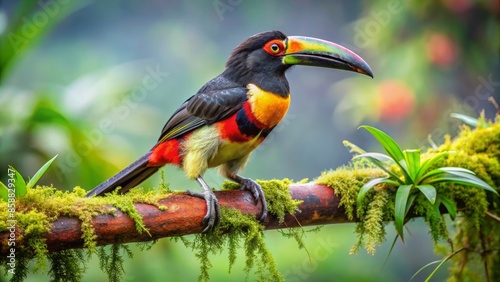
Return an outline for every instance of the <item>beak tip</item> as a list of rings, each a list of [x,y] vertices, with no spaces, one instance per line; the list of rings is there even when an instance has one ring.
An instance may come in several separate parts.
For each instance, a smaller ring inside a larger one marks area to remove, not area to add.
[[[372,78],[373,80],[374,76],[373,73],[370,67],[368,65],[364,68],[360,68],[356,67],[355,66],[354,71],[359,73],[362,74],[366,75]]]

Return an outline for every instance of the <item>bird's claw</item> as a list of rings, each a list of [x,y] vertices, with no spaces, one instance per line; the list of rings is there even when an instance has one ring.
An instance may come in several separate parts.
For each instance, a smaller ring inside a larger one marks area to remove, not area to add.
[[[267,216],[267,211],[268,213],[267,206],[266,199],[265,199],[263,191],[260,185],[252,179],[241,177],[240,182],[241,186],[240,190],[246,190],[250,191],[254,199],[256,205],[258,203],[259,199],[262,200],[262,214],[260,219],[258,221],[263,222]]]
[[[191,196],[200,198],[206,200],[207,212],[202,221],[202,223],[207,226],[203,229],[202,233],[205,233],[219,226],[220,222],[220,206],[218,200],[212,190],[208,190],[201,192],[192,192],[187,189],[186,193]]]

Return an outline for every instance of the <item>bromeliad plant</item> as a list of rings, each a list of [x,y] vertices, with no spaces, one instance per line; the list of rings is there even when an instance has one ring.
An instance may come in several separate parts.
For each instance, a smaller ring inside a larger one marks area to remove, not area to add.
[[[387,173],[387,176],[373,179],[364,184],[360,190],[357,199],[358,206],[360,206],[367,192],[376,186],[382,184],[388,184],[397,187],[395,198],[394,220],[397,233],[404,242],[403,229],[406,217],[416,197],[421,193],[432,203],[438,213],[440,205],[444,205],[452,219],[456,218],[457,210],[455,202],[451,199],[438,193],[434,185],[438,183],[453,183],[481,188],[488,191],[498,194],[492,187],[482,180],[475,176],[473,172],[464,168],[454,167],[443,167],[429,170],[434,166],[443,158],[447,155],[453,153],[447,151],[439,153],[432,157],[422,162],[419,149],[407,150],[402,151],[398,145],[392,138],[382,131],[373,127],[367,126],[361,126],[374,136],[383,147],[387,154],[371,152],[357,155],[352,159],[364,158]],[[388,167],[395,163],[399,169],[398,172],[393,172]]]

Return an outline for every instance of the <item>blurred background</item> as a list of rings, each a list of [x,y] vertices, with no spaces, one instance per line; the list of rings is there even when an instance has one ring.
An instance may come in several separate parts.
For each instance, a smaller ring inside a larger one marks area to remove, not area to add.
[[[0,4],[0,169],[7,172],[7,165],[12,165],[25,176],[31,175],[55,154],[59,155],[53,166],[40,182],[63,190],[78,186],[89,189],[114,174],[151,148],[165,122],[179,105],[198,90],[204,83],[221,72],[232,49],[249,36],[262,31],[277,29],[288,35],[300,35],[321,38],[341,44],[362,56],[373,68],[375,79],[346,72],[301,66],[293,68],[287,75],[292,90],[292,105],[285,119],[253,155],[243,175],[256,179],[291,178],[295,180],[314,179],[322,172],[348,163],[351,157],[341,142],[346,139],[368,150],[380,150],[366,132],[355,130],[362,124],[374,125],[389,133],[405,148],[429,148],[428,135],[439,145],[446,134],[457,135],[459,122],[450,118],[450,112],[478,116],[483,109],[488,118],[493,118],[496,110],[487,97],[494,97],[500,102],[499,24],[500,4],[495,0],[383,1],[264,1],[227,0],[193,1],[71,1],[55,0],[25,1],[3,0]],[[275,231],[266,232],[267,243],[287,281],[407,281],[421,266],[440,258],[433,254],[432,242],[421,219],[409,224],[411,235],[404,245],[398,242],[387,264],[383,264],[395,234],[388,225],[388,240],[374,256],[364,254],[349,255],[349,250],[355,241],[354,224],[325,226],[320,232],[309,234],[305,240],[311,256]],[[197,262],[193,253],[181,244],[165,239],[160,241],[149,251],[135,252],[135,257],[125,261],[126,281],[194,281],[199,274]],[[243,279],[244,256],[241,252],[232,272],[228,274],[226,254],[213,257],[212,281]],[[172,167],[165,167],[165,175],[172,189],[198,189],[197,183],[186,179],[182,172]],[[95,258],[89,262],[84,281],[100,281],[106,278]],[[211,170],[205,177],[210,186],[218,187],[224,180]],[[47,279],[43,274],[30,274],[28,281],[43,281]],[[159,182],[157,175],[143,185],[153,187]],[[447,274],[443,267],[435,281],[444,280]],[[417,276],[417,281],[429,274],[430,269]],[[0,181],[5,181],[6,173],[0,173]]]

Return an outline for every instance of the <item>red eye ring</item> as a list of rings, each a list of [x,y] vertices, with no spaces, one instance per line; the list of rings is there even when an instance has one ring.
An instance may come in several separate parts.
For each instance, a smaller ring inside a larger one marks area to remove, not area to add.
[[[285,47],[283,41],[275,39],[276,40],[272,40],[265,44],[263,48],[267,53],[274,56],[278,56],[282,55],[285,51]]]

